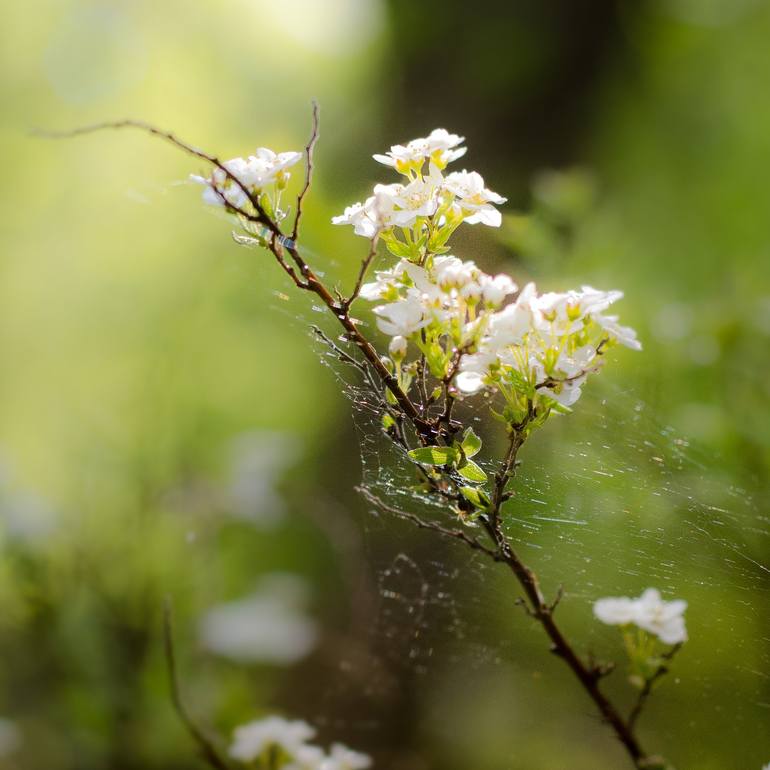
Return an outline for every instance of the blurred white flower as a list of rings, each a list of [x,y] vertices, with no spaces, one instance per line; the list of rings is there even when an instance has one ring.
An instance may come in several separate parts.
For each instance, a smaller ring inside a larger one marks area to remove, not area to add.
[[[325,752],[320,747],[313,745],[306,745],[298,748],[293,754],[292,760],[289,763],[282,766],[280,770],[319,770],[324,767],[324,762],[326,758]]]
[[[642,344],[637,338],[635,330],[630,327],[624,326],[618,324],[618,316],[614,315],[610,316],[605,316],[598,313],[593,316],[594,321],[617,340],[621,344],[635,350],[642,350]]]
[[[273,526],[284,518],[285,505],[276,488],[276,483],[280,473],[295,461],[299,448],[298,438],[288,434],[268,431],[254,431],[240,434],[233,439],[230,446],[229,476],[225,490],[225,504],[231,516],[262,526]]]
[[[324,760],[320,766],[320,770],[364,770],[370,767],[372,763],[371,759],[368,755],[358,752],[352,750],[340,743],[336,743],[332,745],[329,756]]]
[[[0,718],[0,758],[9,756],[18,750],[21,744],[22,740],[21,732],[16,723],[6,718]]]
[[[639,597],[635,599],[624,597],[610,597],[597,600],[594,605],[594,614],[601,621],[610,625],[624,625],[633,624],[658,637],[666,644],[680,644],[688,639],[683,614],[688,606],[685,600],[663,601],[658,590],[650,587]]]
[[[26,542],[30,544],[43,541],[53,532],[58,522],[58,513],[45,499],[35,492],[19,488],[12,483],[12,470],[9,464],[0,456],[0,527],[9,539]]]
[[[683,600],[676,600],[669,602],[663,601],[658,590],[651,588],[645,591],[637,601],[636,616],[635,621],[636,625],[657,636],[666,644],[677,644],[687,641],[687,634],[683,614],[687,607],[687,602]]]
[[[308,740],[312,739],[316,732],[314,728],[302,720],[295,720],[291,721],[277,716],[271,716],[237,727],[234,731],[234,738],[229,750],[230,756],[242,762],[250,762],[256,760],[266,750],[272,747],[280,747],[292,756],[304,748]]]
[[[636,615],[635,601],[627,597],[608,597],[596,601],[594,605],[594,615],[602,622],[609,625],[626,625],[634,622]]]
[[[199,621],[199,639],[205,648],[221,656],[240,662],[261,662],[279,665],[289,665],[305,657],[316,645],[319,633],[317,623],[304,612],[307,599],[306,584],[296,575],[276,573],[265,577],[253,594],[245,598],[213,607]]]

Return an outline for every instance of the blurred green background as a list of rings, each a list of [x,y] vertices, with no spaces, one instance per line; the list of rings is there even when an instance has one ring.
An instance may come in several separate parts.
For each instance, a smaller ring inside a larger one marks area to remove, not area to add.
[[[584,283],[627,291],[619,310],[644,340],[644,353],[619,352],[569,418],[553,422],[523,453],[520,494],[511,506],[510,532],[552,591],[564,581],[563,623],[599,655],[620,658],[617,635],[591,621],[590,604],[597,596],[639,592],[650,584],[688,600],[689,642],[640,723],[642,739],[684,769],[758,768],[770,759],[768,655],[768,472],[770,468],[770,100],[770,4],[759,0],[495,1],[473,5],[454,0],[226,0],[216,3],[43,1],[4,7],[0,53],[3,100],[0,313],[0,767],[50,770],[193,768],[198,760],[169,703],[161,645],[161,597],[173,596],[183,685],[192,710],[221,734],[262,713],[280,712],[316,723],[325,743],[340,739],[375,756],[376,767],[404,770],[534,770],[624,767],[625,758],[527,617],[516,608],[509,577],[433,538],[372,516],[352,489],[364,473],[373,480],[388,466],[368,439],[364,450],[335,373],[322,365],[306,327],[322,317],[292,291],[265,255],[236,247],[224,218],[204,209],[186,175],[202,169],[164,144],[135,133],[108,133],[62,142],[33,138],[28,131],[123,117],[147,119],[227,158],[260,146],[300,150],[308,134],[310,98],[322,103],[322,136],[304,240],[314,261],[332,281],[350,282],[365,244],[328,219],[388,175],[369,156],[440,125],[467,136],[467,163],[510,200],[500,232],[468,228],[455,244],[458,255],[553,290]],[[621,671],[607,685],[628,703]]]

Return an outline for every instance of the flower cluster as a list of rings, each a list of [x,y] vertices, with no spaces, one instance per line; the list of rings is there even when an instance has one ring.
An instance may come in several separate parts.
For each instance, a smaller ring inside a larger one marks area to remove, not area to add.
[[[339,743],[333,744],[328,753],[318,746],[310,743],[316,732],[312,726],[301,720],[287,720],[274,715],[236,728],[229,753],[232,758],[260,770],[364,770],[371,766],[371,759],[367,755],[354,751]]]
[[[501,225],[501,215],[494,205],[503,203],[506,199],[486,188],[483,178],[476,172],[462,171],[442,174],[447,164],[464,155],[466,148],[459,146],[464,138],[437,128],[428,137],[413,140],[405,145],[394,145],[386,155],[374,155],[375,160],[393,168],[405,177],[404,182],[376,185],[371,196],[363,202],[347,207],[342,215],[333,218],[332,223],[352,225],[356,234],[370,239],[379,234],[394,256],[417,258],[425,249],[435,254],[447,253],[446,241],[462,221],[469,224],[480,223],[495,226]]]
[[[619,325],[617,316],[605,314],[610,306],[624,295],[619,291],[600,291],[588,286],[568,292],[538,294],[533,283],[520,290],[507,274],[487,275],[473,263],[449,255],[448,238],[461,222],[499,226],[502,217],[494,205],[506,200],[486,188],[480,174],[466,171],[442,174],[447,164],[466,153],[460,136],[437,128],[428,137],[393,146],[387,154],[373,157],[407,177],[403,183],[375,186],[373,195],[332,220],[336,224],[352,224],[355,233],[369,238],[380,237],[399,262],[389,269],[378,271],[375,280],[362,286],[359,297],[374,302],[378,328],[392,338],[389,349],[403,389],[408,390],[413,373],[405,361],[411,345],[436,378],[452,386],[454,396],[467,396],[486,390],[502,393],[506,401],[504,416],[509,423],[517,423],[534,410],[545,417],[551,410],[566,411],[579,397],[587,375],[598,368],[604,349],[617,342],[634,349],[642,348],[633,329]]]
[[[534,284],[527,284],[520,292],[511,278],[504,274],[489,276],[472,263],[449,255],[427,257],[421,265],[403,258],[393,268],[377,272],[375,280],[362,286],[360,297],[379,303],[374,309],[379,329],[393,338],[390,345],[391,356],[399,367],[411,344],[424,357],[433,375],[442,381],[450,375],[459,394],[471,395],[486,388],[504,394],[513,418],[531,402],[549,408],[564,408],[576,403],[587,375],[598,367],[603,349],[616,342],[637,349],[641,347],[632,329],[617,325],[617,317],[604,315],[604,311],[623,294],[618,291],[602,292],[587,286],[576,292],[537,294]],[[513,294],[516,299],[505,304]]]
[[[674,645],[683,643],[688,639],[683,615],[687,607],[687,602],[683,600],[663,601],[658,590],[651,588],[634,600],[627,597],[609,597],[598,600],[594,606],[594,614],[601,621],[609,625],[626,626],[634,625],[657,637],[666,644]]]
[[[189,179],[205,186],[202,199],[209,204],[219,206],[228,205],[236,209],[245,210],[250,202],[250,196],[259,201],[261,206],[272,215],[280,217],[279,205],[280,193],[286,186],[290,177],[289,168],[297,163],[302,157],[301,153],[292,151],[277,154],[268,148],[259,147],[253,155],[243,158],[239,157],[226,161],[221,165],[228,171],[216,167],[208,178],[192,174]]]

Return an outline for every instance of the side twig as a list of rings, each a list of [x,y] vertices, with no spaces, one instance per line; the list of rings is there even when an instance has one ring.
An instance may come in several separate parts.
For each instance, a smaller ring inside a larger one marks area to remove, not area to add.
[[[681,644],[677,644],[669,651],[662,656],[665,663],[660,666],[651,677],[646,680],[632,709],[627,719],[627,723],[630,728],[634,728],[651,693],[657,681],[665,675],[668,671],[667,663],[672,659],[681,647]]]
[[[297,198],[295,218],[291,236],[291,241],[296,241],[299,233],[300,222],[303,214],[303,202],[311,186],[314,168],[314,152],[315,146],[320,136],[319,104],[314,100],[312,103],[312,124],[311,135],[305,148],[306,164],[306,171],[304,184]]]
[[[196,745],[202,758],[208,765],[216,770],[231,770],[212,742],[196,724],[188,712],[181,695],[177,670],[174,642],[172,608],[170,598],[166,597],[163,608],[163,620],[164,646],[171,698],[176,712]]]

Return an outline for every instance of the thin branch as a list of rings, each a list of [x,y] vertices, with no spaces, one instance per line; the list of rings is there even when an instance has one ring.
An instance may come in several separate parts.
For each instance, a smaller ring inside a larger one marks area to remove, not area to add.
[[[196,724],[188,712],[181,696],[178,677],[174,644],[172,607],[170,598],[166,597],[163,608],[163,619],[164,647],[172,702],[179,717],[198,748],[200,755],[209,765],[217,770],[230,770],[229,766],[221,756],[212,742]]]
[[[349,354],[341,348],[330,338],[325,333],[320,327],[312,324],[311,328],[315,335],[319,337],[327,347],[329,347],[340,361],[354,367],[366,375],[368,373],[368,369],[365,364],[355,359]]]
[[[522,588],[530,614],[540,623],[551,642],[551,650],[565,661],[637,766],[647,758],[633,732],[633,724],[649,693],[644,695],[629,719],[625,720],[600,689],[595,668],[580,658],[555,621],[553,615],[556,603],[549,604],[544,598],[537,575],[520,559],[500,527],[500,507],[507,497],[505,489],[516,466],[516,454],[526,437],[525,426],[534,415],[530,413],[522,424],[513,426],[508,450],[495,479],[494,492],[489,512],[478,518],[495,547],[489,547],[460,529],[454,530],[389,505],[364,488],[358,489],[368,501],[379,509],[424,529],[432,530],[485,554],[493,560],[507,565]],[[349,314],[349,304],[340,297],[336,299],[300,254],[296,242],[303,200],[312,182],[313,152],[318,135],[318,111],[314,104],[312,133],[306,149],[307,160],[305,185],[299,197],[292,239],[285,239],[277,223],[266,214],[253,194],[218,159],[180,140],[174,135],[144,123],[130,120],[99,124],[69,132],[40,134],[53,137],[75,136],[109,128],[135,127],[163,138],[186,152],[204,160],[218,168],[247,195],[257,214],[252,216],[230,205],[228,209],[266,227],[270,235],[266,240],[269,249],[297,286],[318,296],[343,327],[349,342],[355,344],[384,387],[392,393],[402,413],[399,417],[409,422],[423,445],[433,444],[452,429],[450,423],[443,428],[440,420],[432,424],[403,389]],[[197,727],[189,716],[180,697],[174,657],[170,610],[167,604],[165,615],[166,650],[173,701],[178,713],[209,764],[217,770],[227,770],[227,766],[210,741]],[[457,506],[461,503],[457,494],[447,492],[439,481],[432,479],[431,484],[434,491]],[[359,290],[373,251],[370,259],[364,261],[355,292]],[[299,271],[302,281],[283,257],[287,252]],[[546,381],[538,386],[552,387],[559,383]],[[451,418],[451,400],[445,418]],[[455,481],[448,473],[446,477],[451,485]],[[596,352],[601,355],[601,344]]]
[[[669,670],[667,665],[663,663],[658,668],[653,675],[646,679],[644,685],[639,694],[638,698],[627,719],[627,723],[630,729],[633,729],[657,681],[663,677]],[[661,657],[667,663],[674,657],[681,647],[681,643],[676,645]]]
[[[379,238],[379,232],[375,232],[374,236],[372,237],[370,247],[366,257],[362,260],[357,279],[353,290],[349,297],[340,304],[346,312],[357,298],[358,298],[360,291],[371,263],[376,255]]]
[[[462,530],[449,529],[436,522],[423,519],[416,515],[391,506],[375,495],[365,487],[359,487],[355,489],[374,506],[384,512],[410,522],[419,528],[435,531],[443,536],[463,542],[473,550],[481,551],[494,560],[499,560],[499,555],[495,551],[485,546],[476,539]]]
[[[320,135],[319,127],[320,123],[319,108],[318,103],[314,100],[312,103],[312,126],[311,135],[305,148],[306,164],[306,172],[304,185],[297,198],[295,219],[292,231],[291,240],[296,241],[298,236],[300,223],[303,212],[303,203],[312,183],[314,149]]]
[[[204,151],[179,138],[173,133],[166,131],[146,122],[132,119],[117,120],[92,124],[65,131],[59,131],[36,129],[31,132],[33,135],[51,139],[71,138],[112,129],[135,128],[168,141],[179,149],[216,167],[243,192],[258,214],[256,220],[267,226],[271,231],[276,228],[263,209],[258,199],[243,183],[236,175],[231,172],[219,158]],[[239,209],[228,202],[228,206],[234,211],[251,219],[255,219]],[[213,189],[221,196],[221,192],[212,184]]]

